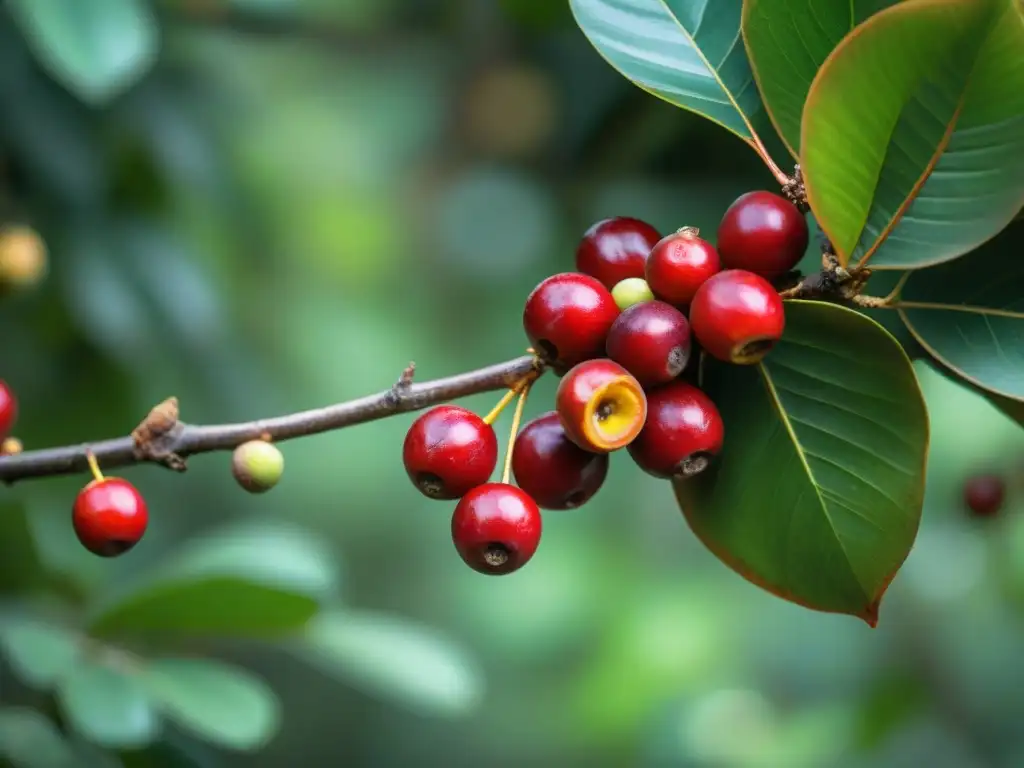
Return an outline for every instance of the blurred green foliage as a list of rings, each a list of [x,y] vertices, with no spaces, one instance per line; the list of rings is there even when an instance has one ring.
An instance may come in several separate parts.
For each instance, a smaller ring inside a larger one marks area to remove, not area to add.
[[[124,471],[148,499],[153,521],[144,543],[115,562],[81,551],[70,527],[70,506],[82,477],[31,481],[0,491],[0,757],[17,768],[430,764],[840,768],[1016,766],[1024,754],[1020,611],[1024,603],[1024,433],[988,402],[918,362],[932,418],[933,442],[922,536],[883,603],[880,629],[791,606],[745,583],[702,549],[686,528],[667,483],[654,482],[618,456],[602,493],[578,512],[547,515],[543,545],[527,569],[503,579],[484,579],[459,563],[449,539],[447,507],[422,499],[404,479],[399,456],[409,416],[284,444],[288,470],[271,494],[249,496],[234,486],[227,453],[195,457],[184,477],[145,466]],[[22,397],[18,434],[30,449],[128,433],[153,404],[174,393],[188,422],[252,419],[358,396],[387,387],[412,358],[423,378],[449,374],[521,353],[521,299],[544,274],[570,268],[576,238],[597,217],[637,215],[665,230],[692,224],[712,236],[720,214],[740,192],[774,183],[752,152],[733,136],[633,90],[598,58],[559,3],[459,0],[233,0],[18,1],[0,8],[0,205],[5,219],[38,228],[51,251],[50,277],[40,288],[0,302],[0,373]],[[965,518],[959,494],[964,478],[976,471],[1004,471],[1015,483],[1005,515],[984,525]],[[547,410],[555,383],[542,381],[528,410]],[[483,411],[495,400],[486,394],[465,401]]]

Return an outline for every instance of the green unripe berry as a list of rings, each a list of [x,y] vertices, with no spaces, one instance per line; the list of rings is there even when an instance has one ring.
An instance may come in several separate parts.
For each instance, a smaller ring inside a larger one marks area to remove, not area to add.
[[[624,310],[633,305],[654,300],[654,295],[644,278],[628,278],[617,283],[611,291],[613,298],[620,309]]]
[[[235,478],[242,488],[252,493],[263,493],[274,487],[280,480],[284,467],[284,458],[279,449],[270,443],[262,440],[254,440],[238,446],[234,451],[232,463],[232,471]]]

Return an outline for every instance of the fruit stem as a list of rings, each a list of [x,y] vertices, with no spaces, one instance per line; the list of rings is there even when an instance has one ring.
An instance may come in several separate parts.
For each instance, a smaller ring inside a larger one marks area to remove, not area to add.
[[[505,484],[509,484],[511,476],[512,461],[514,446],[518,433],[528,395],[533,382],[532,378],[526,380],[521,387],[521,393],[514,412],[513,421],[509,441],[507,447],[501,483]]]
[[[90,471],[97,482],[101,482],[105,479],[100,469],[99,465],[95,456],[91,450],[86,449],[86,456]]]
[[[483,419],[484,423],[488,425],[492,425],[516,395],[518,391],[518,387],[514,387],[506,392],[501,399],[489,413]]]

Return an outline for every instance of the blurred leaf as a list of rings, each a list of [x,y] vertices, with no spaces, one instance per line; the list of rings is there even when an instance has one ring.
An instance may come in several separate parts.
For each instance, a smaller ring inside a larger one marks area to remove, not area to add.
[[[53,723],[37,711],[26,708],[10,707],[0,709],[0,754],[17,768],[81,768],[81,761],[73,748],[63,737]]]
[[[899,670],[894,670],[889,674],[881,677],[874,682],[862,700],[854,737],[858,745],[865,750],[875,750],[891,735],[900,729],[911,719],[927,708],[929,702],[928,693],[918,679]]]
[[[260,522],[231,526],[219,532],[193,540],[148,579],[97,609],[91,621],[91,632],[106,635],[119,632],[156,632],[172,634],[278,635],[302,627],[318,610],[322,600],[335,592],[337,578],[333,558],[325,543],[310,533],[285,523]]]
[[[160,659],[148,664],[142,674],[143,683],[157,705],[184,728],[201,738],[230,749],[248,751],[261,747],[275,734],[279,726],[280,706],[275,694],[263,681],[243,670],[214,660],[186,659]]]
[[[922,508],[929,429],[926,408],[911,363],[893,337],[862,314],[830,303],[787,301],[784,338],[758,366],[707,365],[703,385],[721,410],[729,438],[717,464],[701,475],[674,485],[689,526],[716,556],[748,580],[785,599],[813,609],[854,615],[874,625],[881,598],[916,538]]]
[[[51,75],[86,101],[98,103],[109,100],[133,84],[155,61],[159,44],[156,22],[148,5],[142,0],[10,0],[8,5],[23,31],[36,56]]]
[[[58,691],[58,699],[71,725],[84,737],[100,746],[111,748],[136,748],[146,746],[158,737],[161,723],[135,670],[123,671],[107,665],[89,662],[79,666],[71,675],[61,682]]]
[[[1008,231],[967,256],[952,262],[913,273],[900,294],[899,313],[911,332],[936,360],[971,384],[1003,398],[1024,401],[1024,263],[1021,259],[1019,242]]]
[[[578,25],[601,56],[624,76],[646,91],[672,104],[697,113],[723,126],[754,146],[756,132],[768,124],[740,36],[741,0],[625,0],[569,0]]]
[[[12,501],[6,501],[0,505],[0,560],[3,564],[0,574],[0,595],[5,595],[21,593],[45,583],[47,579],[47,573],[38,553],[33,533],[23,503]]]
[[[333,611],[323,612],[308,625],[298,652],[301,657],[339,679],[413,708],[445,715],[460,716],[472,711],[482,699],[484,684],[480,671],[462,648],[433,630],[398,617],[360,612]]]
[[[795,157],[799,156],[801,118],[808,91],[819,69],[836,45],[855,27],[877,12],[900,0],[852,0],[848,2],[815,3],[811,0],[747,0],[743,4],[742,31],[754,74],[768,113],[787,147]]]
[[[844,263],[871,263],[871,267],[913,269],[950,260],[975,248],[1007,226],[1024,201],[1024,55],[1024,21],[1013,9],[1011,0],[979,0],[975,2],[942,2],[907,0],[873,16],[843,40],[818,73],[808,95],[802,123],[802,166],[810,206]]]
[[[9,615],[0,619],[0,642],[15,673],[25,684],[37,689],[48,690],[74,670],[82,653],[81,643],[74,634],[56,625],[43,623],[19,615]]]

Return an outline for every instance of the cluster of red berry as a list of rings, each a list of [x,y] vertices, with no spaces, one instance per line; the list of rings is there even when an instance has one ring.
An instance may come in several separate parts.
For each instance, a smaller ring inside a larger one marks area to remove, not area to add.
[[[560,377],[554,408],[517,430],[530,381],[520,382],[486,418],[455,405],[437,406],[415,419],[402,449],[405,468],[416,487],[430,499],[458,500],[451,522],[453,542],[462,559],[472,568],[486,574],[507,574],[520,568],[535,554],[541,535],[541,510],[564,510],[579,507],[595,495],[607,477],[610,453],[624,448],[641,469],[656,478],[690,477],[704,470],[724,445],[724,426],[717,407],[687,374],[699,351],[734,365],[758,363],[782,336],[785,320],[782,299],[770,281],[791,272],[807,248],[809,235],[805,217],[789,200],[768,192],[750,192],[732,203],[720,223],[716,248],[688,226],[664,238],[650,224],[625,216],[598,222],[586,232],[576,252],[576,272],[559,273],[542,281],[527,298],[523,316],[524,329],[538,357]],[[492,425],[500,411],[519,394],[502,482],[490,482],[498,460],[498,444]]]

